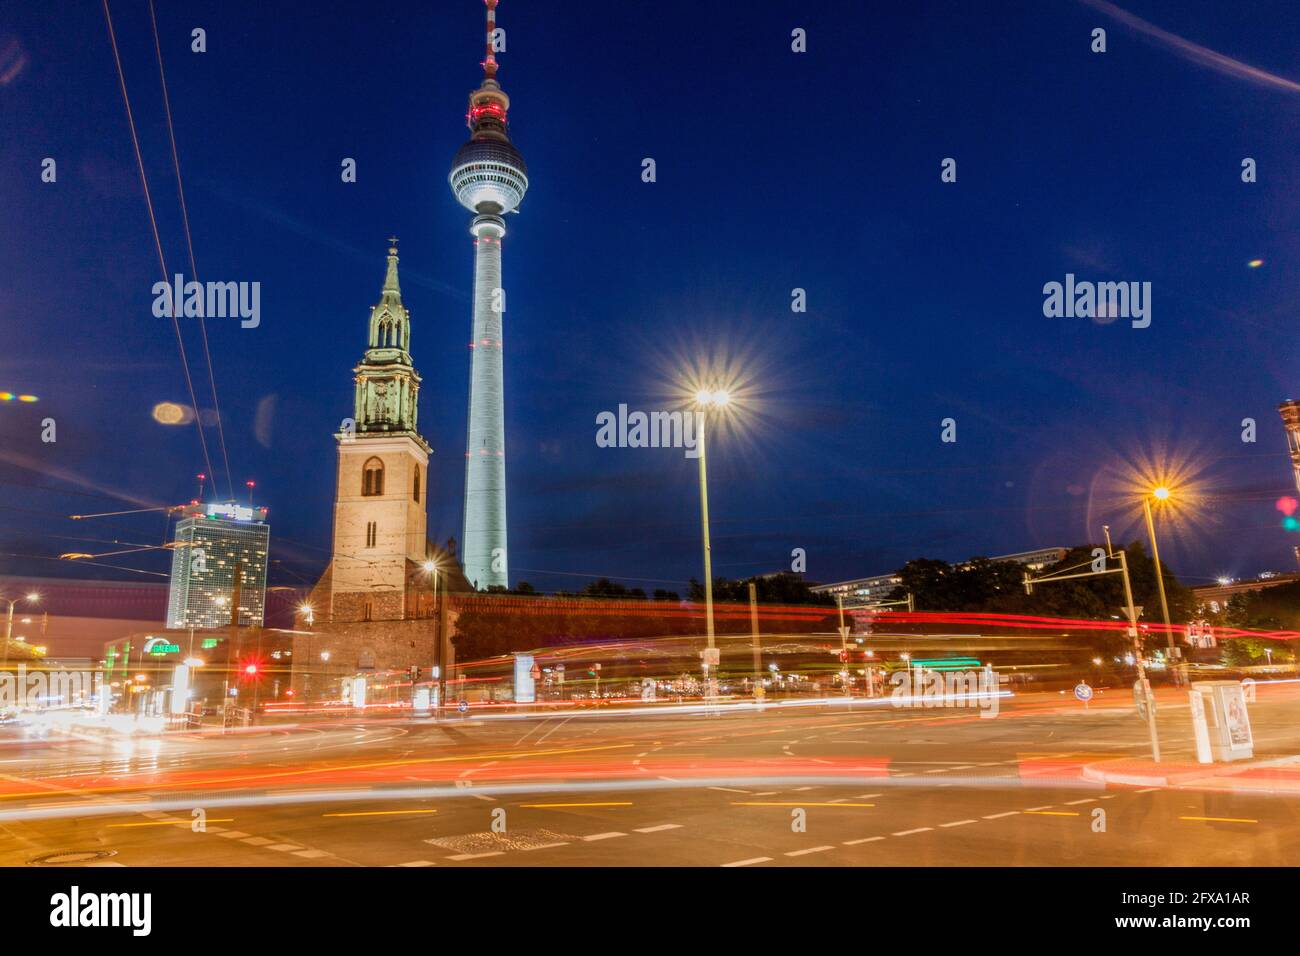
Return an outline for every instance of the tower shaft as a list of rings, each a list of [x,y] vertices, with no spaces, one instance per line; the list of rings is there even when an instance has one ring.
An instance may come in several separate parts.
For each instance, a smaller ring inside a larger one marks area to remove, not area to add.
[[[506,231],[502,218],[489,214],[476,217],[470,230],[475,238],[474,314],[467,443],[462,558],[466,578],[481,590],[493,585],[508,586],[504,428],[503,329],[504,302],[501,281],[501,240]]]

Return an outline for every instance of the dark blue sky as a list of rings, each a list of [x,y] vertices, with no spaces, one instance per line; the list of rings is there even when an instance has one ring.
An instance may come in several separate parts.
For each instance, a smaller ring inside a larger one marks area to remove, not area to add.
[[[738,364],[753,382],[748,424],[710,443],[715,572],[735,576],[788,567],[792,547],[807,549],[809,576],[823,581],[888,570],[919,554],[953,559],[1097,539],[1103,522],[1137,533],[1107,474],[1127,458],[1166,454],[1202,472],[1211,496],[1160,543],[1177,571],[1191,581],[1294,565],[1273,499],[1293,490],[1276,403],[1300,394],[1296,348],[1300,95],[1262,75],[1207,67],[1178,43],[1151,38],[1085,3],[614,3],[502,0],[501,83],[511,97],[512,136],[529,164],[531,188],[505,242],[507,431],[511,576],[556,589],[598,574],[677,589],[701,572],[695,463],[676,451],[596,448],[595,417],[602,409],[662,407],[665,380],[690,357],[710,353]],[[235,487],[256,478],[258,503],[269,505],[280,582],[312,581],[329,554],[335,428],[351,411],[351,375],[382,280],[386,236],[399,235],[414,358],[424,379],[420,424],[434,448],[429,529],[438,539],[460,535],[472,266],[468,219],[445,184],[450,157],[464,140],[466,96],[480,80],[482,4],[472,1],[301,4],[160,2],[158,20],[200,278],[261,282],[261,327],[212,318],[207,327]],[[186,501],[203,466],[196,429],[158,426],[149,411],[160,400],[188,403],[171,322],[151,315],[156,256],[101,5],[11,3],[0,15],[0,342],[0,390],[38,394],[39,404],[0,403],[0,551],[27,556],[111,549],[78,537],[161,541],[159,515],[81,523],[60,516]],[[1300,81],[1300,19],[1293,0],[1228,5],[1214,0],[1126,0],[1125,11],[1265,73]],[[110,5],[170,271],[188,271],[147,3],[117,0]],[[1044,318],[1042,286],[1065,277],[1152,282],[1152,326]],[[194,320],[183,327],[201,407],[212,406]],[[10,556],[0,569],[49,574],[69,566]],[[163,555],[102,560],[165,571]],[[1107,28],[1108,53],[1089,52],[1092,27]],[[357,158],[358,183],[340,182],[341,158]],[[189,52],[194,26],[207,29],[208,53]],[[957,158],[958,182],[940,183],[942,158]],[[790,52],[792,28],[808,30],[808,53]],[[1242,184],[1240,161],[1256,158],[1260,181]],[[45,156],[58,160],[58,183],[39,182]],[[808,312],[790,312],[791,288],[807,289]],[[939,442],[942,418],[957,419],[957,443]],[[42,417],[57,419],[57,443],[40,442]],[[1258,443],[1240,441],[1244,417],[1258,420]],[[642,158],[656,159],[658,182],[641,182]],[[215,428],[208,447],[222,472]]]

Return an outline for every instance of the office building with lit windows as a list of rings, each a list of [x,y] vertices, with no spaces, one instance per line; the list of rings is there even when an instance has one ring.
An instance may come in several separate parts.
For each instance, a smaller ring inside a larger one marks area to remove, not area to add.
[[[238,599],[240,626],[263,626],[269,542],[269,526],[266,522],[267,509],[246,507],[228,503],[215,503],[197,507],[178,522],[175,535],[166,624],[171,628],[211,628],[231,623],[231,602],[236,600],[235,585],[237,569],[240,581]]]

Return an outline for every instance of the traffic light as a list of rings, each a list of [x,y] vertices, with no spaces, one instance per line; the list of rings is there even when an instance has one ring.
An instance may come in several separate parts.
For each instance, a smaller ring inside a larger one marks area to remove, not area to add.
[[[423,671],[421,666],[417,665],[414,665],[408,668],[408,673],[413,684],[414,683],[418,683],[422,678]]]

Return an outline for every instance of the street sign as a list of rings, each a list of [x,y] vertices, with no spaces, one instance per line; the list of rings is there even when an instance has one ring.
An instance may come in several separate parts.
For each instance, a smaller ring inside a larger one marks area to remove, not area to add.
[[[1093,696],[1093,689],[1085,682],[1081,682],[1074,687],[1074,694],[1078,700],[1085,703],[1091,700]]]
[[[720,648],[707,648],[701,651],[702,662],[707,666],[718,666],[720,662]]]
[[[469,708],[468,702],[464,700],[460,700],[457,706],[458,711],[462,714],[466,713]]]
[[[1121,614],[1135,624],[1137,623],[1137,617],[1140,617],[1143,610],[1143,605],[1134,605],[1134,614],[1131,618],[1127,607],[1120,607]]]
[[[852,630],[852,627],[848,625],[844,625],[837,628],[842,639],[847,640]]]

